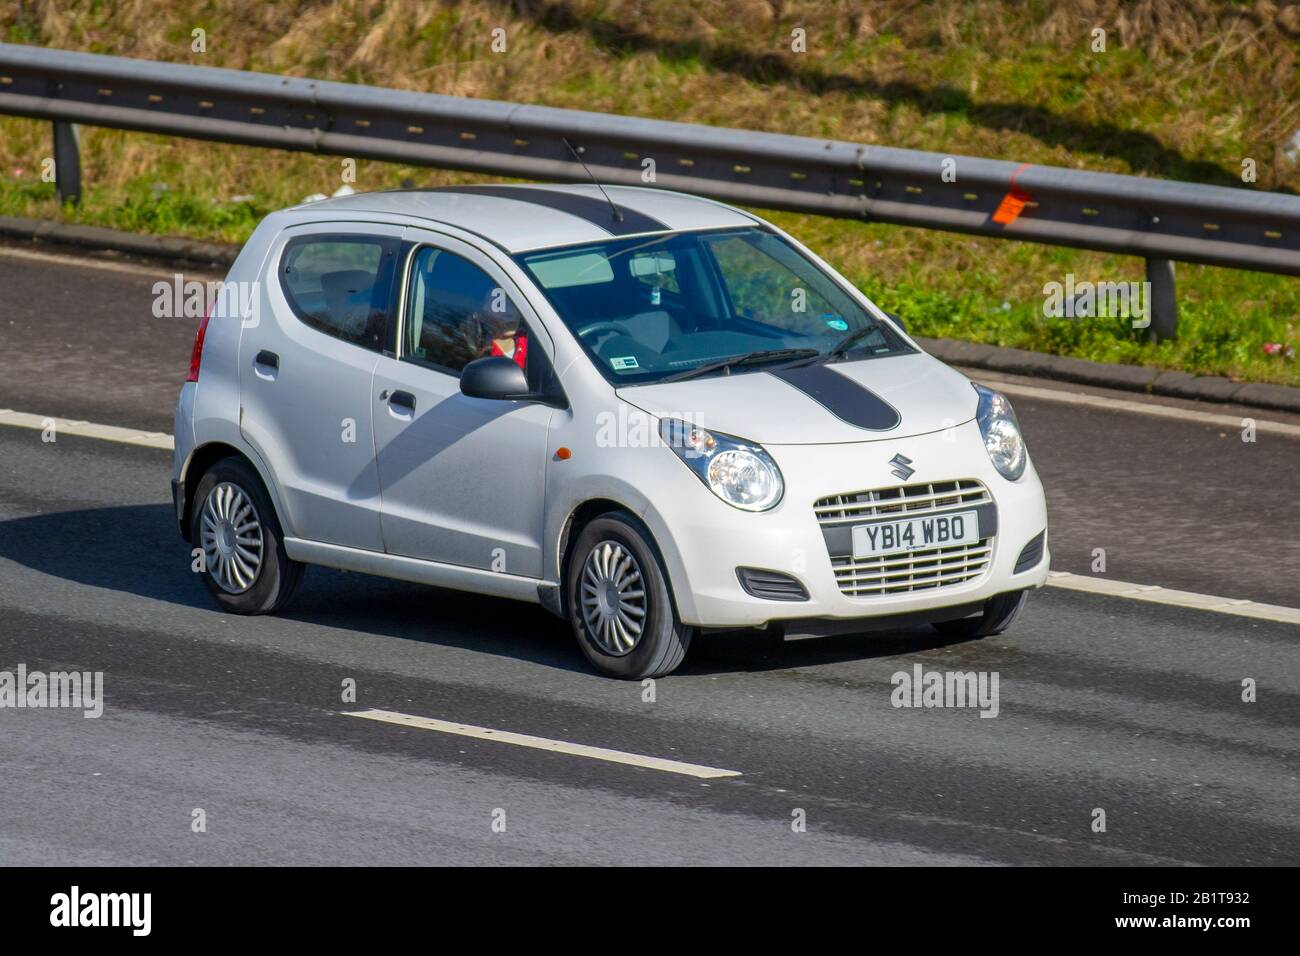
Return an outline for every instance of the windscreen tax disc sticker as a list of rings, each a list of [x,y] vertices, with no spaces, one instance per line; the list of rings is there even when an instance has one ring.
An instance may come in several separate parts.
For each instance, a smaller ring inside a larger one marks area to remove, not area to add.
[[[638,362],[635,356],[629,356],[627,357],[614,357],[610,359],[613,370],[626,370],[639,368]]]

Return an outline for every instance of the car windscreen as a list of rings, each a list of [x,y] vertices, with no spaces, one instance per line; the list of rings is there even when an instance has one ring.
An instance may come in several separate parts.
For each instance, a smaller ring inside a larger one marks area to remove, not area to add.
[[[913,351],[888,324],[878,321],[823,270],[782,237],[766,229],[751,227],[628,238],[520,254],[516,257],[606,377],[617,385],[650,383],[753,353],[805,350],[826,356],[852,335],[846,358],[858,359]],[[733,371],[762,367],[759,361]]]

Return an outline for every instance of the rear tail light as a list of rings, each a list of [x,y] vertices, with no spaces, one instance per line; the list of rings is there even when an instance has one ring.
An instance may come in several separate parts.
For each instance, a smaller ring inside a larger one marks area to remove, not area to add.
[[[198,328],[194,341],[191,357],[189,371],[185,382],[197,382],[200,368],[202,354],[207,326],[215,304],[207,310]]]

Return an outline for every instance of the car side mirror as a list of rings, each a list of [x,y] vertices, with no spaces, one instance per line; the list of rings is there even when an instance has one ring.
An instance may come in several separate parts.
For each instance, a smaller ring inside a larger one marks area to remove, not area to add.
[[[891,312],[885,312],[886,316],[894,322],[902,331],[907,332],[906,324],[900,316]]]
[[[531,398],[530,390],[524,370],[511,358],[503,356],[490,356],[471,361],[461,370],[460,389],[463,394],[470,397],[497,400],[517,400]]]

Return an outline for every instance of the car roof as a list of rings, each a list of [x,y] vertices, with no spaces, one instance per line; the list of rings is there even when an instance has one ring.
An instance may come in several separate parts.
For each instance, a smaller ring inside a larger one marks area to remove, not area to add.
[[[475,233],[511,253],[550,247],[602,241],[614,237],[652,233],[756,225],[758,219],[724,204],[685,194],[650,188],[606,186],[607,199],[595,185],[471,185],[351,194],[295,207],[294,211],[376,213],[451,225]],[[611,201],[619,212],[617,219],[610,207]]]

